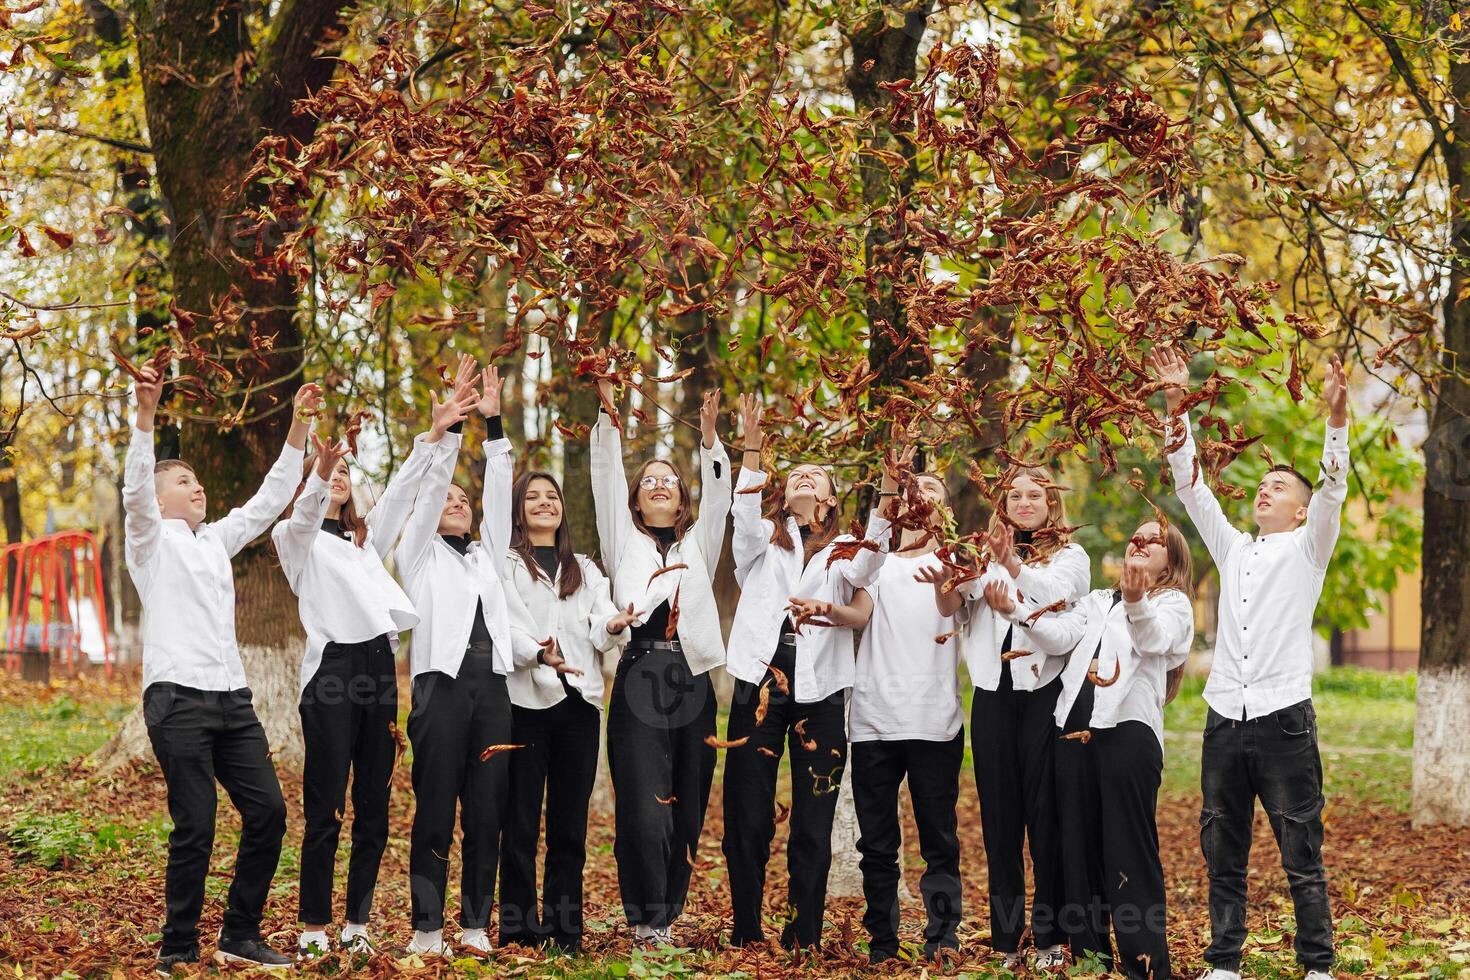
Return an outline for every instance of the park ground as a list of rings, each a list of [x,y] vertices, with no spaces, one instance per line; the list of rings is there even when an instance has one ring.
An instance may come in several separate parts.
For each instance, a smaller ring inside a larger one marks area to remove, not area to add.
[[[130,976],[149,970],[158,938],[168,822],[160,774],[150,760],[98,778],[85,762],[138,700],[137,681],[86,677],[37,686],[0,673],[0,965],[19,976]],[[1470,978],[1470,830],[1413,830],[1408,815],[1414,704],[1414,676],[1337,669],[1317,679],[1316,693],[1328,797],[1325,850],[1339,941],[1338,977]],[[685,949],[652,955],[631,954],[617,899],[611,820],[594,821],[589,843],[586,955],[569,960],[508,948],[486,965],[463,960],[450,966],[382,955],[354,963],[330,957],[311,971],[329,975],[360,969],[380,977],[459,972],[496,976],[589,976],[600,977],[850,975],[865,965],[860,899],[833,900],[822,957],[798,963],[778,949],[727,949],[728,893],[720,848],[722,814],[718,774],[687,911],[675,937]],[[1172,955],[1178,976],[1196,976],[1207,937],[1206,875],[1198,847],[1198,754],[1204,712],[1199,679],[1191,679],[1167,713],[1168,745],[1158,824],[1168,887]],[[1260,979],[1300,977],[1291,952],[1294,925],[1285,883],[1264,816],[1257,815],[1245,973]],[[1011,977],[989,951],[984,907],[985,875],[977,802],[967,756],[960,798],[965,903],[962,956],[946,973],[982,977]],[[408,828],[411,802],[405,765],[395,773],[394,824],[378,894],[376,935],[384,948],[406,942]],[[288,835],[263,929],[279,949],[293,946],[300,815],[300,776],[281,773],[290,811]],[[207,937],[217,929],[238,830],[232,810],[223,809],[202,930]],[[768,911],[775,922],[785,881],[785,828],[778,828],[768,890]],[[914,895],[921,866],[911,820],[906,833],[906,876]],[[904,907],[905,938],[918,938],[921,907]],[[912,961],[873,973],[919,975],[923,966]],[[1073,964],[1070,975],[1095,975],[1086,964]]]

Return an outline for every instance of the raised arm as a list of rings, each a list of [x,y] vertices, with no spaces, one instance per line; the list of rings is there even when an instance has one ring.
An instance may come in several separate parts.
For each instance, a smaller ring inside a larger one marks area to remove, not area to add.
[[[1215,563],[1220,565],[1232,546],[1246,534],[1231,525],[1214,494],[1208,487],[1200,470],[1188,415],[1177,410],[1188,384],[1188,366],[1181,354],[1172,349],[1157,348],[1149,353],[1149,364],[1156,377],[1170,386],[1166,389],[1169,431],[1166,438],[1168,443],[1181,442],[1167,457],[1176,493]]]
[[[501,414],[502,382],[497,368],[492,366],[482,372],[481,394],[476,406],[481,415],[486,418],[489,431],[483,446],[486,466],[483,485],[481,539],[482,546],[489,550],[497,572],[503,580],[509,577],[509,550],[512,528],[513,457],[511,443],[504,435]]]
[[[761,515],[762,491],[769,481],[769,475],[762,471],[759,455],[763,444],[761,425],[762,408],[756,396],[742,393],[739,400],[743,442],[742,466],[737,481],[732,503],[733,527],[732,546],[737,582],[743,587],[745,578],[751,568],[765,552],[774,531],[772,523]]]
[[[420,486],[436,457],[438,444],[444,433],[435,436],[432,430],[415,437],[412,450],[406,461],[392,475],[385,490],[365,516],[365,521],[372,533],[371,538],[379,557],[385,559],[393,550],[413,508]]]
[[[595,514],[604,565],[612,572],[626,543],[637,532],[627,505],[628,488],[622,452],[621,434],[605,411],[600,411],[591,432],[589,459]],[[612,384],[603,379],[598,382],[605,403],[612,404]]]
[[[799,631],[803,629],[834,628],[863,629],[871,618],[873,603],[870,594],[864,589],[853,590],[852,598],[846,603],[833,603],[810,598],[789,597],[787,611]],[[818,624],[800,622],[803,618],[820,620]]]
[[[125,555],[127,564],[138,588],[143,590],[153,560],[156,556],[162,532],[162,519],[158,504],[154,473],[155,455],[153,429],[157,406],[161,396],[162,380],[157,370],[150,365],[139,369],[142,376],[135,381],[136,414],[125,459],[122,498],[125,516]]]
[[[313,545],[319,537],[322,522],[330,500],[330,480],[337,463],[348,454],[346,442],[323,444],[314,432],[312,438],[317,454],[316,463],[296,499],[290,517],[276,524],[272,531],[272,539],[283,571],[293,592],[299,593],[300,579],[309,559]]]
[[[1320,475],[1323,485],[1310,499],[1305,525],[1304,546],[1308,557],[1316,567],[1326,569],[1340,532],[1341,510],[1347,494],[1347,477],[1349,462],[1347,391],[1344,371],[1340,359],[1334,353],[1323,388],[1323,401],[1328,411]]]
[[[474,387],[473,360],[462,358],[460,371],[453,389],[442,404],[431,391],[431,424],[428,442],[434,442],[431,463],[420,482],[410,515],[405,523],[395,558],[400,575],[405,576],[415,572],[428,553],[441,518],[461,445],[461,433],[451,430],[461,424],[479,399]]]
[[[883,562],[888,559],[888,550],[893,544],[893,523],[889,518],[897,515],[899,471],[913,463],[915,446],[907,445],[899,449],[894,465],[890,466],[887,459],[883,460],[883,477],[878,484],[878,504],[868,516],[868,527],[863,533],[863,540],[872,542],[877,548],[861,548],[852,560],[843,564],[842,575],[854,589],[866,589],[878,580],[878,573],[883,570]]]
[[[212,527],[219,536],[228,554],[232,557],[271,526],[288,504],[300,483],[306,437],[312,419],[321,407],[322,396],[320,387],[310,383],[299,388],[293,399],[293,419],[286,441],[279,456],[256,493],[244,504],[232,510]]]
[[[691,529],[705,562],[710,578],[714,579],[723,548],[725,527],[731,512],[732,502],[730,463],[725,448],[716,435],[720,396],[719,389],[705,393],[701,408],[701,492],[699,514]]]

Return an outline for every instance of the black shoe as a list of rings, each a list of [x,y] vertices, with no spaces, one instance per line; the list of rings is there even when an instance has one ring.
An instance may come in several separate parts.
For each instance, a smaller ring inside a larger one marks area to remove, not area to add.
[[[869,966],[875,966],[889,961],[898,960],[897,950],[879,949],[872,949],[869,954]]]
[[[155,967],[155,972],[162,976],[172,976],[173,967],[177,965],[191,965],[199,963],[200,955],[198,947],[180,952],[159,955]]]
[[[293,962],[291,958],[278,952],[258,939],[242,939],[228,940],[221,938],[214,956],[214,961],[222,966],[231,964],[283,968],[292,966]]]

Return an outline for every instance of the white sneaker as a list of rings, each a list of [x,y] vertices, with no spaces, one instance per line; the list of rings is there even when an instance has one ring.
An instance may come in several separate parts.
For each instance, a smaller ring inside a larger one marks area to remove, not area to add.
[[[442,929],[429,932],[416,931],[413,938],[406,948],[406,953],[435,957],[452,958],[453,950],[449,943],[443,938]]]
[[[1221,969],[1207,969],[1201,975],[1199,980],[1241,980],[1241,973],[1234,971],[1229,971]]]
[[[1307,972],[1304,980],[1333,980],[1332,974],[1326,971],[1315,970]]]
[[[298,939],[297,960],[301,962],[310,962],[329,955],[332,950],[331,940],[324,931],[318,930],[303,931]]]
[[[376,953],[376,949],[364,928],[347,926],[342,931],[339,942],[339,948],[346,953],[353,955],[372,955]]]
[[[1018,951],[1004,954],[1003,965],[1004,969],[1013,971],[1021,965],[1021,957]]]
[[[472,955],[478,957],[487,957],[494,951],[488,936],[487,930],[483,928],[476,929],[463,929],[460,939],[460,946]]]
[[[1046,949],[1038,951],[1033,961],[1033,970],[1042,971],[1065,967],[1065,958],[1062,945],[1056,945]]]

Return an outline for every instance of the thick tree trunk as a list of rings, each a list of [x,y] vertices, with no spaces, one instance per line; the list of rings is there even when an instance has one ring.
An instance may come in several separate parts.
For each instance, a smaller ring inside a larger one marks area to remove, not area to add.
[[[1465,479],[1465,447],[1470,436],[1470,387],[1457,363],[1470,349],[1470,305],[1460,301],[1470,276],[1470,223],[1465,216],[1470,205],[1470,113],[1460,112],[1447,124],[1453,137],[1440,145],[1455,198],[1451,231],[1456,254],[1443,304],[1444,334],[1443,372],[1436,382],[1431,408],[1429,435],[1424,446],[1426,473],[1422,567],[1422,619],[1413,768],[1413,817],[1416,827],[1435,824],[1470,825],[1470,638],[1470,577],[1465,570],[1470,557],[1470,480]],[[1452,92],[1458,105],[1470,104],[1470,65],[1462,59],[1449,65]]]

